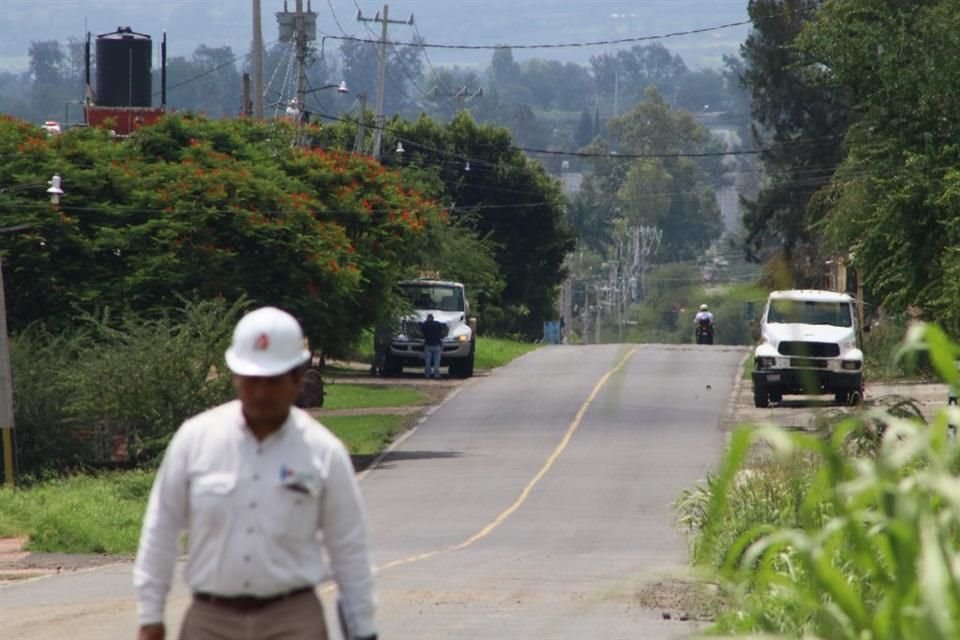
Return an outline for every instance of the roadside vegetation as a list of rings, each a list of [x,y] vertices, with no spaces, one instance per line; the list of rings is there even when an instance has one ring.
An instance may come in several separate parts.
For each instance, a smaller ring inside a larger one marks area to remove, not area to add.
[[[743,426],[734,435],[721,468],[701,485],[684,493],[676,505],[680,523],[688,530],[693,560],[720,586],[726,608],[719,616],[714,630],[727,634],[773,634],[779,637],[945,639],[960,637],[960,483],[960,447],[956,446],[947,424],[958,422],[960,412],[944,410],[928,425],[905,402],[889,408],[822,424],[821,433],[787,432],[778,428]],[[924,355],[939,378],[949,383],[958,383],[956,362],[960,349],[935,325],[916,325],[910,332],[900,358]]]
[[[340,409],[355,409],[389,407],[397,407],[422,404],[428,399],[426,395],[414,389],[399,387],[392,387],[380,385],[336,384],[326,383],[324,387],[325,393],[323,408],[335,410]]]
[[[489,369],[503,366],[518,357],[543,346],[539,344],[512,339],[483,336],[478,336],[477,343],[475,366],[479,369]]]
[[[648,277],[647,296],[642,304],[631,305],[627,310],[627,321],[621,335],[624,342],[683,344],[694,342],[694,317],[702,303],[706,303],[716,317],[716,344],[749,345],[755,342],[758,322],[767,294],[767,289],[755,284],[730,284],[709,288],[704,285],[697,268],[688,266],[664,266],[652,270]],[[600,342],[616,342],[622,338],[611,313],[601,327]],[[578,340],[583,340],[583,326],[575,324],[574,329],[580,333]],[[593,328],[586,336],[593,342]]]
[[[52,333],[37,324],[12,338],[11,355],[17,401],[17,431],[20,471],[17,489],[0,487],[0,536],[28,536],[30,551],[123,554],[134,552],[154,470],[172,434],[186,417],[234,397],[229,375],[221,375],[222,360],[235,320],[249,304],[244,299],[231,306],[222,300],[186,302],[162,317],[145,318],[135,313],[87,315],[75,330]],[[321,422],[343,440],[359,466],[368,463],[411,424],[410,414],[324,416]],[[333,372],[324,403],[326,409],[397,407],[425,404],[429,397],[413,388],[335,382],[340,372]],[[488,368],[502,365],[539,345],[509,339],[479,337],[477,367]]]
[[[100,472],[57,477],[24,488],[12,489],[0,487],[0,537],[28,537],[27,549],[38,552],[110,554],[131,554],[135,552],[142,521],[154,475],[151,469]],[[344,441],[352,455],[362,458],[372,457],[407,427],[408,415],[361,415],[357,416],[332,416],[323,418],[323,424]]]

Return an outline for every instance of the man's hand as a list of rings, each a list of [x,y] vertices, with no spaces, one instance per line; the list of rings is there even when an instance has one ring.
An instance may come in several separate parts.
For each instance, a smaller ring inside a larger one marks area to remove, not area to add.
[[[138,633],[137,640],[165,640],[165,628],[163,624],[150,624],[141,626]]]

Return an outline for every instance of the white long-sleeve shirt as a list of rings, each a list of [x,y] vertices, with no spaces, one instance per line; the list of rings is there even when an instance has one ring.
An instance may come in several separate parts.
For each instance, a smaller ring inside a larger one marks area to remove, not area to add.
[[[368,552],[366,522],[358,483],[346,448],[336,437],[305,412],[294,407],[282,428],[261,442],[246,426],[239,401],[233,401],[205,412],[185,422],[172,439],[155,480],[147,508],[134,569],[140,624],[161,623],[183,530],[187,531],[188,549],[186,580],[193,591],[227,596],[248,595],[265,597],[325,581],[331,573],[339,588],[347,622],[354,635],[362,637],[375,634],[373,576]],[[328,551],[329,567],[322,550]]]

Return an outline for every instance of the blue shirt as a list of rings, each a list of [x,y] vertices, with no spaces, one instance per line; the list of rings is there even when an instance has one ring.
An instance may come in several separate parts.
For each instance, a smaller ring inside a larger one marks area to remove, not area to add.
[[[424,340],[425,346],[441,346],[444,331],[446,328],[446,324],[435,320],[427,320],[419,324]]]

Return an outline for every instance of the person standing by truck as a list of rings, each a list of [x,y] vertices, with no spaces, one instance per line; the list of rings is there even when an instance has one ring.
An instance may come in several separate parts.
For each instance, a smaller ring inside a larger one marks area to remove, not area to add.
[[[424,322],[420,323],[419,327],[424,340],[425,377],[430,378],[440,378],[439,368],[442,350],[442,339],[446,326],[444,323],[436,321],[432,313],[430,313]]]

